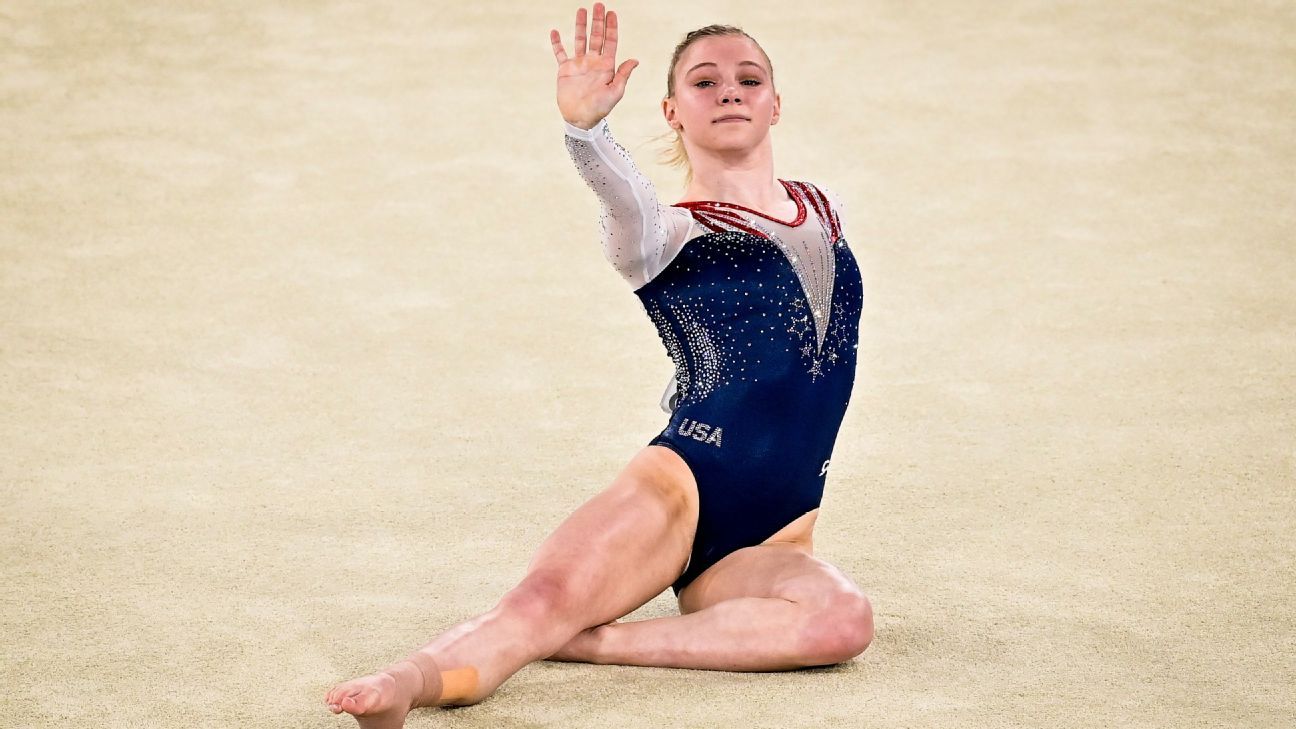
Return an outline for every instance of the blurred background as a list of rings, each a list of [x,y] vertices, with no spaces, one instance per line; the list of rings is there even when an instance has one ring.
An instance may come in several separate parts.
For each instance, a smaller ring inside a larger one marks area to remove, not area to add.
[[[673,368],[642,307],[599,250],[598,204],[565,152],[548,31],[557,28],[570,52],[577,5],[512,2],[17,2],[0,5],[0,599],[0,726],[339,726],[322,701],[332,684],[376,669],[456,623],[486,610],[521,578],[535,548],[571,511],[606,485],[667,421],[656,405]],[[866,296],[855,394],[840,434],[816,535],[817,555],[839,566],[874,599],[878,638],[862,657],[833,668],[761,675],[536,662],[476,707],[414,713],[409,727],[889,726],[1287,726],[1294,711],[1296,467],[1296,241],[1296,7],[1287,2],[715,2],[619,4],[619,57],[641,61],[608,124],[669,204],[683,195],[683,173],[657,164],[668,60],[685,32],[715,22],[742,26],[771,56],[784,116],[773,132],[777,176],[829,186],[843,198],[845,234],[864,270]],[[628,619],[675,614],[669,590]]]

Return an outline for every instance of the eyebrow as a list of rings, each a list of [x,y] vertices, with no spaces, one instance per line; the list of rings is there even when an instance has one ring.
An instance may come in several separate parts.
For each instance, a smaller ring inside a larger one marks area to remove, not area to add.
[[[704,62],[696,65],[686,71],[686,75],[696,69],[706,65],[717,66],[714,62]],[[738,65],[751,65],[756,66],[763,71],[764,67],[754,61],[746,60],[739,63]]]

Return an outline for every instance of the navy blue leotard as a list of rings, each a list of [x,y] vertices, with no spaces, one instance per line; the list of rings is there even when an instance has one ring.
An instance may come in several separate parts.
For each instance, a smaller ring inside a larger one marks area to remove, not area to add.
[[[810,183],[780,180],[799,212],[788,222],[742,206],[723,202],[688,202],[668,208],[657,203],[651,185],[635,170],[625,150],[612,142],[605,120],[590,131],[567,125],[567,144],[584,177],[603,202],[604,251],[609,259],[632,284],[675,366],[675,393],[668,425],[648,444],[670,448],[684,460],[697,481],[700,517],[688,565],[672,586],[676,595],[696,577],[732,551],[762,543],[791,522],[820,505],[834,445],[853,388],[863,292],[860,271],[842,232],[833,197]]]
[[[791,261],[777,243],[750,232],[729,230],[693,237],[663,271],[636,291],[676,366],[678,400],[666,428],[648,443],[672,448],[686,462],[696,478],[700,501],[699,522],[688,567],[672,586],[676,594],[715,562],[737,549],[759,544],[795,519],[820,505],[835,440],[850,398],[855,375],[862,290],[859,268],[840,231],[832,242],[834,280],[821,345],[809,301]]]

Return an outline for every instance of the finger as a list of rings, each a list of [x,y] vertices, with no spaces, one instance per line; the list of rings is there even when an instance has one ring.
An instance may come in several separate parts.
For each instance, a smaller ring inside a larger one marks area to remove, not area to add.
[[[557,63],[561,66],[568,58],[561,42],[560,35],[556,29],[551,29],[551,43]]]
[[[606,29],[603,44],[603,54],[615,57],[618,35],[617,33],[618,27],[617,17],[614,11],[608,11],[606,18]]]
[[[623,88],[628,81],[631,73],[640,63],[634,59],[626,59],[617,70],[614,76],[614,80],[616,84]]]
[[[583,57],[586,53],[586,12],[584,8],[580,8],[577,13],[575,27],[575,49],[576,57]]]
[[[603,3],[595,2],[593,10],[593,17],[591,27],[590,51],[596,53],[603,53],[603,44],[605,20],[604,7]]]

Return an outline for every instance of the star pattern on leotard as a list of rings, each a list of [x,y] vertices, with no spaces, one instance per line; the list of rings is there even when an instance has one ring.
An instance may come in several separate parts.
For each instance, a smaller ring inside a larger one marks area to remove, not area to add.
[[[822,376],[823,372],[821,368],[822,360],[818,359],[814,359],[812,362],[812,366],[808,372],[812,377],[812,382],[814,381],[816,376]]]
[[[797,338],[797,350],[802,358],[812,382],[817,382],[818,378],[826,377],[826,370],[837,364],[841,358],[839,352],[847,343],[848,329],[842,325],[840,321],[832,320],[821,343],[813,335],[817,331],[815,321],[819,320],[818,313],[812,310],[805,299],[797,297],[789,300],[786,304],[791,311],[790,324],[786,330]],[[807,342],[806,335],[811,335]]]
[[[788,328],[789,332],[797,335],[798,341],[810,331],[809,315],[799,317],[793,317],[793,322],[792,326]]]
[[[815,330],[811,316],[812,312],[807,306],[804,299],[797,298],[792,300],[787,304],[792,311],[791,324],[787,331],[796,336],[797,348],[812,382],[816,382],[818,378],[827,376],[826,372],[843,359],[842,350],[850,344],[852,349],[859,345],[849,342],[850,330],[839,321],[833,320],[829,326],[823,340],[816,345],[815,337],[805,340],[806,334],[813,334]]]

